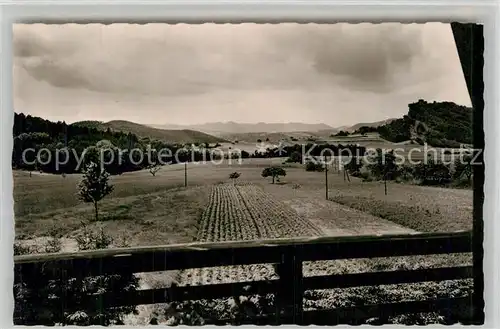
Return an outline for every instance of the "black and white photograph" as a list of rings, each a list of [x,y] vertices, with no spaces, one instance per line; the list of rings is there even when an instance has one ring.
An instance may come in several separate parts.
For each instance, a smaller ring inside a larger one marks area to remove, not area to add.
[[[12,28],[13,143],[12,162],[15,237],[14,242],[14,325],[139,326],[162,325],[387,325],[483,324],[482,209],[484,174],[483,98],[482,94],[483,26],[459,23],[325,23],[233,24],[31,23],[15,23]]]

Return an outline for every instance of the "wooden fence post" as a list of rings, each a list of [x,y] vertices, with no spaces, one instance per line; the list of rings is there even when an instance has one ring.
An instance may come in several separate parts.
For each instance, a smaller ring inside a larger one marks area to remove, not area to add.
[[[328,192],[328,165],[326,159],[326,154],[324,158],[325,168],[325,197],[327,201],[329,199]]]
[[[185,164],[184,169],[184,186],[187,187],[187,161],[183,164]]]
[[[303,273],[302,258],[296,245],[293,249],[287,249],[282,255],[281,262],[276,267],[279,278],[278,290],[276,296],[276,315],[278,324],[282,324],[284,322],[288,324],[298,324],[302,323],[303,317],[303,296],[304,292],[303,287]],[[281,317],[285,317],[287,320],[283,321]]]

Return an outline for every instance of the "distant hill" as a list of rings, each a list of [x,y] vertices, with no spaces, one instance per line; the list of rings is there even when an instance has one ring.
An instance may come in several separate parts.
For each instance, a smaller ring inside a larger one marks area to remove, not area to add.
[[[452,102],[434,102],[430,103],[423,100],[418,101],[409,105],[408,115],[384,125],[378,126],[377,131],[381,137],[392,142],[401,142],[409,140],[413,140],[420,144],[426,143],[435,147],[460,147],[461,144],[472,144],[472,122],[473,112],[472,108],[458,105]]]
[[[91,120],[85,120],[87,121],[82,121],[76,122],[71,125],[73,125],[81,127],[84,127],[96,129],[103,129],[103,122],[99,121]]]
[[[388,119],[374,122],[368,123],[358,123],[352,126],[348,127],[344,126],[343,129],[337,128],[340,130],[348,131],[349,132],[353,132],[357,130],[362,127],[371,127],[376,128],[383,125],[387,124],[397,119],[393,118],[390,118],[392,119]]]
[[[255,133],[223,133],[218,136],[220,136],[231,141],[236,141],[250,143],[258,143],[258,140],[265,141],[274,142],[275,143],[282,141],[287,141],[291,142],[296,141],[303,141],[309,138],[314,138],[312,139],[327,137],[331,134],[330,131],[327,132],[324,131],[320,132],[292,132],[284,133],[280,132],[272,133],[263,132]]]
[[[172,130],[160,129],[124,120],[116,120],[107,122],[91,121],[81,121],[72,124],[92,128],[109,129],[116,131],[129,132],[141,137],[147,137],[173,143],[194,143],[198,142],[203,143],[210,143],[225,142],[226,140],[222,138],[213,136],[202,132],[187,129],[177,130]]]
[[[179,125],[171,125],[167,124],[163,125],[150,124],[151,127],[163,129],[189,129],[201,131],[207,133],[221,135],[225,134],[246,133],[278,133],[301,132],[314,132],[324,130],[334,130],[334,128],[328,125],[320,123],[321,124],[311,124],[294,122],[286,123],[266,123],[262,122],[256,123],[239,123],[230,121],[228,122],[215,122],[196,125],[187,125],[183,126]]]
[[[104,164],[106,170],[113,175],[147,168],[151,164],[149,156],[144,154],[152,143],[156,149],[169,148],[174,154],[182,148],[184,143],[206,142],[211,144],[222,139],[195,131],[186,130],[166,131],[157,129],[126,121],[113,121],[106,123],[98,121],[86,121],[69,124],[60,121],[54,122],[42,118],[15,112],[12,132],[14,145],[12,152],[12,165],[13,169],[35,170],[50,173],[72,173],[81,172],[90,161],[94,162],[99,161],[99,150],[113,151],[117,156],[111,158],[111,162]],[[206,159],[207,153],[199,149],[193,148],[193,154],[180,153],[180,157],[169,157],[173,163],[188,161],[199,161]],[[122,156],[118,156],[122,151],[133,150],[142,150],[144,156],[139,158],[131,156],[133,153],[122,153]],[[29,149],[37,151],[44,149],[43,160],[36,158],[37,152],[24,152]],[[63,150],[66,150],[64,157],[61,164],[59,156]],[[151,137],[154,141],[141,138],[146,136]]]

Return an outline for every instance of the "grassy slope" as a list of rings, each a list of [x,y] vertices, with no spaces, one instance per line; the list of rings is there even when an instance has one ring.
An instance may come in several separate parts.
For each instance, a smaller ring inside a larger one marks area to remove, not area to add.
[[[377,182],[363,182],[353,177],[351,182],[344,182],[343,176],[332,170],[329,174],[330,197],[335,201],[363,211],[379,217],[383,217],[413,229],[424,231],[467,229],[471,226],[472,212],[472,192],[468,190],[445,189],[399,184],[389,184],[388,196],[384,195],[383,183]],[[57,175],[35,175],[31,179],[27,173],[16,171],[14,175],[14,193],[16,221],[27,228],[35,222],[42,221],[55,222],[51,218],[56,215],[71,217],[73,213],[82,211],[81,215],[75,215],[74,222],[92,217],[92,207],[79,201],[76,194],[76,185],[80,178],[80,175],[68,175],[64,178]],[[114,203],[121,199],[131,197],[128,202],[133,203],[133,199],[145,197],[149,194],[156,194],[183,186],[184,182],[184,169],[182,165],[172,165],[162,168],[155,178],[146,171],[128,173],[118,176],[113,176],[111,180],[115,187],[114,191],[102,203]],[[227,180],[231,172],[237,171],[242,173],[241,180],[265,184],[269,181],[260,176],[261,170],[268,165],[269,161],[283,161],[279,159],[248,159],[240,166],[235,160],[232,165],[225,164],[218,166],[199,164],[188,165],[188,183],[190,187],[200,185],[209,185]],[[292,190],[292,184],[299,184],[302,190],[324,196],[324,173],[305,172],[300,166],[296,168],[286,168],[287,175],[282,181],[289,183],[282,187]],[[421,218],[424,224],[417,225],[413,218]],[[167,208],[169,204],[156,204],[162,208]]]
[[[65,237],[73,238],[80,232],[82,222],[88,222],[92,228],[103,226],[106,232],[114,238],[126,237],[130,245],[153,245],[173,243],[188,242],[196,235],[198,219],[208,202],[209,188],[205,186],[193,187],[187,190],[178,187],[178,183],[165,184],[165,180],[160,179],[156,180],[149,179],[145,172],[135,173],[135,177],[113,176],[115,189],[110,196],[100,202],[100,218],[103,220],[98,223],[91,222],[93,218],[92,205],[80,202],[77,197],[75,184],[79,179],[78,175],[69,175],[65,178],[54,175],[34,175],[31,179],[23,173],[16,172],[14,179],[15,183],[14,196],[15,201],[16,233],[17,238],[28,238],[48,235],[52,229]],[[45,191],[48,185],[51,193],[41,193],[41,189]]]

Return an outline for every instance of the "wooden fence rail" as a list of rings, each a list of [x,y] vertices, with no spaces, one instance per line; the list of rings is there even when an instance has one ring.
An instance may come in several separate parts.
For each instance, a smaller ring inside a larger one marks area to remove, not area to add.
[[[111,249],[70,253],[15,256],[15,283],[34,279],[42,271],[60,279],[79,278],[107,274],[139,273],[230,265],[244,265],[270,263],[275,264],[280,279],[195,286],[176,286],[159,289],[136,290],[127,292],[112,291],[97,295],[86,296],[89,303],[97,303],[102,307],[163,303],[173,301],[222,298],[241,295],[276,294],[278,322],[282,323],[321,324],[342,323],[346,320],[363,319],[380,315],[449,310],[457,311],[463,315],[471,308],[469,298],[456,298],[375,305],[319,311],[302,311],[303,295],[305,290],[323,289],[465,279],[472,278],[472,267],[467,266],[425,269],[376,272],[308,277],[303,276],[302,265],[305,261],[440,254],[471,253],[471,231],[450,233],[422,233],[398,235],[302,238],[212,243],[195,243],[163,246]],[[264,318],[254,320],[265,322],[271,320]]]

